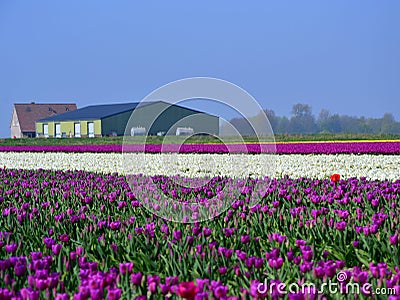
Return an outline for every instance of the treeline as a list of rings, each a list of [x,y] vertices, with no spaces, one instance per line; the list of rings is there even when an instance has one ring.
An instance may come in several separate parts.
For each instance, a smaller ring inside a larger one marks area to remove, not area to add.
[[[327,110],[323,108],[317,117],[313,115],[311,106],[299,103],[294,105],[291,112],[291,117],[281,116],[277,116],[273,110],[263,110],[268,118],[274,133],[279,134],[303,134],[330,133],[334,134],[339,133],[353,133],[376,134],[400,134],[400,122],[397,122],[391,113],[386,113],[380,118],[367,118],[363,116],[358,117],[345,115],[332,114]],[[241,135],[254,135],[254,131],[247,120],[243,118],[235,118],[230,121],[233,126],[238,130]],[[258,119],[260,115],[253,117]]]

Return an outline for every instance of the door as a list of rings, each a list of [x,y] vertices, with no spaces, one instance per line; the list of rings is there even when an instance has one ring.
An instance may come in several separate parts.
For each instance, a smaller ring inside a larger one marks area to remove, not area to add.
[[[94,123],[92,122],[88,122],[88,137],[95,137],[94,128]]]
[[[61,124],[55,124],[55,134],[56,138],[61,138]]]
[[[48,124],[43,124],[43,134],[46,138],[49,137],[48,132]]]
[[[80,123],[75,123],[74,125],[75,137],[81,137],[81,128]]]

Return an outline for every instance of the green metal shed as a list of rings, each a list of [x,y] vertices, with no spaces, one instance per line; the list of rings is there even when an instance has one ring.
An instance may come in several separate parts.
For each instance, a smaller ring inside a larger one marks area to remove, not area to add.
[[[115,135],[130,135],[132,128],[144,128],[144,134],[149,135],[164,134],[175,135],[178,128],[189,128],[195,133],[204,133],[218,135],[219,131],[219,117],[181,106],[161,101],[154,102],[113,104],[89,106],[69,112],[42,119],[36,122],[36,136],[55,137],[93,137]]]

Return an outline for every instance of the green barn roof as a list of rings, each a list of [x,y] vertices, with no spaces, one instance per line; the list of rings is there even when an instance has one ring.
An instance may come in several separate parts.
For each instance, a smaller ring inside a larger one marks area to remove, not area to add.
[[[162,101],[151,101],[149,102],[143,102],[125,103],[113,104],[95,105],[89,106],[79,109],[56,115],[38,120],[37,122],[51,122],[64,121],[87,120],[96,120],[101,119],[122,113],[132,111],[138,107],[141,107],[157,103],[163,102],[172,106],[178,107],[189,110],[193,112],[200,113],[205,113],[194,109],[193,109],[169,103]]]
[[[109,104],[103,105],[96,105],[88,106],[83,108],[53,116],[41,119],[37,122],[65,121],[78,120],[89,120],[102,119],[114,115],[133,110],[139,105],[139,101],[135,103]],[[144,105],[141,103],[140,107]]]

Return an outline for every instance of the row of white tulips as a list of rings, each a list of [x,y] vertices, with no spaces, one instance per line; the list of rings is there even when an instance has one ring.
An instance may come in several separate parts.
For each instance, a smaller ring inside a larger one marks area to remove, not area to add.
[[[343,178],[356,177],[365,177],[369,179],[394,180],[400,179],[400,156],[384,155],[272,155],[265,154],[257,155],[213,154],[129,154],[111,153],[107,154],[93,153],[12,153],[0,152],[0,165],[7,168],[28,169],[82,170],[106,173],[135,174],[154,175],[158,174],[167,175],[174,175],[178,174],[189,177],[214,176],[218,175],[234,177],[263,176],[281,177],[287,175],[293,178],[297,177],[326,178],[335,173],[339,173]]]

